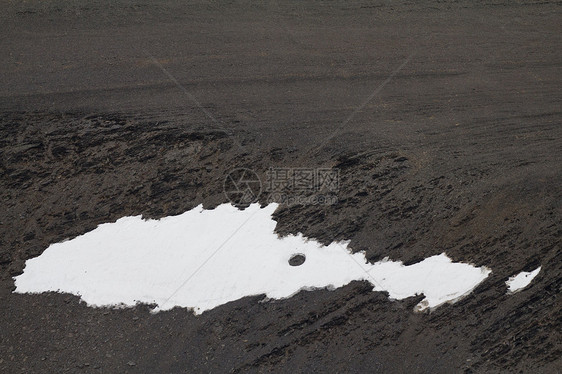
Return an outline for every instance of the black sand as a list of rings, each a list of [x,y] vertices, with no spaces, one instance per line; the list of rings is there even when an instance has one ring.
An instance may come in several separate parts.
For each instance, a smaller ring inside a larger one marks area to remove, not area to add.
[[[230,3],[58,1],[3,2],[0,17],[0,174],[0,373],[45,373],[324,372],[446,373],[457,372],[560,372],[562,363],[560,287],[562,283],[561,228],[562,137],[561,120],[561,10],[559,2],[524,3],[509,1],[330,2],[305,5],[300,2]],[[368,284],[356,282],[335,291],[302,292],[288,300],[259,304],[260,297],[249,297],[196,316],[183,308],[152,315],[146,306],[123,310],[87,308],[77,297],[61,294],[15,295],[12,277],[22,272],[26,259],[37,256],[51,243],[81,234],[126,215],[162,216],[180,213],[201,203],[210,208],[226,201],[222,188],[225,175],[235,167],[250,167],[263,177],[270,167],[339,167],[341,178],[337,205],[282,206],[276,213],[279,234],[303,232],[326,243],[345,238],[374,261],[387,256],[409,264],[444,251],[455,260],[492,267],[494,273],[467,298],[424,315],[411,311],[422,296],[398,302],[370,290]],[[508,297],[504,282],[510,275],[543,267],[529,288]]]

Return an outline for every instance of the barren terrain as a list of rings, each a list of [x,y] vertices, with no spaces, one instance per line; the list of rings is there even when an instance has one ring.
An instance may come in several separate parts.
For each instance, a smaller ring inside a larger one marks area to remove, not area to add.
[[[456,372],[560,372],[562,365],[560,289],[562,285],[561,223],[562,181],[562,72],[560,2],[423,1],[400,4],[386,1],[277,2],[89,1],[3,2],[0,30],[0,372],[35,373],[337,372],[447,373]],[[25,260],[39,255],[47,246],[130,214],[156,218],[183,212],[201,203],[210,208],[227,201],[222,184],[230,169],[249,167],[263,178],[270,167],[327,167],[341,170],[337,205],[281,206],[275,214],[280,235],[301,232],[324,243],[349,239],[354,250],[365,250],[370,262],[387,257],[410,264],[445,251],[453,259],[491,268],[493,272],[468,298],[425,314],[412,312],[423,296],[393,302],[364,282],[355,282],[333,291],[302,292],[289,299],[259,304],[260,296],[235,301],[197,316],[182,308],[151,315],[145,305],[130,309],[90,309],[76,297],[63,294],[15,295],[13,277],[23,271]],[[506,295],[506,278],[539,267],[543,269],[528,288],[513,295]]]

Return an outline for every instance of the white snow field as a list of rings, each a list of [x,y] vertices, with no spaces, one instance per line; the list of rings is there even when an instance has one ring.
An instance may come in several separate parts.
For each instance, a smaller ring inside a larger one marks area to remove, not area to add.
[[[523,289],[529,285],[533,279],[537,276],[541,269],[540,265],[538,268],[530,272],[521,272],[518,274],[509,278],[506,282],[506,284],[508,287],[508,293],[514,293],[519,291]]]
[[[385,260],[372,264],[367,262],[363,253],[351,254],[346,241],[325,246],[299,235],[280,238],[274,232],[276,223],[271,217],[278,205],[273,203],[261,209],[257,203],[242,211],[229,204],[223,204],[212,210],[205,210],[199,206],[180,215],[167,217],[157,220],[145,220],[138,216],[122,218],[113,223],[102,224],[92,231],[73,239],[50,245],[40,256],[27,261],[23,274],[15,277],[16,293],[35,293],[55,291],[79,295],[89,306],[133,306],[138,303],[157,304],[155,311],[171,309],[176,306],[190,308],[197,314],[245,296],[265,294],[266,298],[279,299],[289,297],[304,289],[337,288],[356,280],[365,280],[372,283],[375,291],[387,291],[392,299],[401,299],[423,293],[425,297],[416,310],[436,307],[447,302],[453,302],[469,293],[488,276],[491,270],[462,263],[454,263],[444,254],[428,258],[421,262],[408,266],[401,263]],[[307,258],[301,266],[291,266],[288,262],[292,255],[301,253]]]

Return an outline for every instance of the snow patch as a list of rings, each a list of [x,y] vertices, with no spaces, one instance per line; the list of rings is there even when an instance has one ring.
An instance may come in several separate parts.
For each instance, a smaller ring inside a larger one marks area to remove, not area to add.
[[[518,274],[509,278],[506,282],[506,284],[508,287],[508,293],[515,293],[523,289],[529,285],[533,279],[537,276],[541,269],[540,265],[538,268],[530,272],[521,272]]]
[[[145,220],[140,216],[122,218],[113,223],[102,224],[92,231],[73,239],[50,245],[40,256],[27,261],[23,274],[15,277],[16,293],[34,293],[56,291],[78,295],[90,306],[133,306],[138,303],[157,304],[155,311],[168,310],[176,306],[191,308],[197,314],[234,300],[253,295],[264,295],[269,299],[287,298],[302,290],[342,287],[354,280],[365,280],[372,283],[375,291],[387,291],[392,299],[398,300],[423,293],[426,297],[415,309],[422,310],[455,301],[469,293],[488,276],[491,270],[461,263],[453,263],[444,253],[408,266],[386,259],[373,264],[367,262],[364,253],[351,253],[347,242],[335,242],[325,246],[300,234],[279,238],[274,232],[276,223],[271,217],[278,205],[273,203],[263,208],[254,203],[242,211],[227,203],[212,210],[205,210],[199,206],[180,215],[167,217],[157,220]],[[306,260],[298,266],[290,266],[289,261],[294,254],[301,254]]]

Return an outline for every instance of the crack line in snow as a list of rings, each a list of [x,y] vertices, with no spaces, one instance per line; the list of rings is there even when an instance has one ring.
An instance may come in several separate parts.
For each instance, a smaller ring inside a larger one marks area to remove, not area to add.
[[[215,256],[228,242],[231,238],[239,232],[242,228],[255,214],[260,211],[256,211],[247,219],[214,251],[195,271],[175,290],[162,304],[163,306],[182,288],[208,263],[211,258]]]
[[[373,284],[378,286],[382,289],[384,288],[369,272],[369,271],[364,268],[352,255],[353,253],[348,249],[342,246],[340,242],[336,242],[337,245],[351,258],[372,281]],[[363,253],[366,257],[366,255],[363,250]]]

